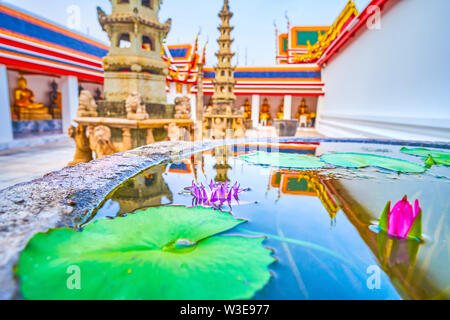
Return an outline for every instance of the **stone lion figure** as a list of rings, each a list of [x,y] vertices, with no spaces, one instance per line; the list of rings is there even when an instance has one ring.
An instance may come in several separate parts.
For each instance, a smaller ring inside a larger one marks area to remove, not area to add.
[[[167,134],[169,141],[179,141],[182,135],[182,133],[181,129],[173,122],[166,126],[165,127],[166,131],[167,129]]]
[[[175,100],[175,119],[190,119],[191,117],[191,107],[190,100],[187,96],[183,96],[181,97],[177,97]]]
[[[95,152],[98,158],[102,158],[102,157],[114,154],[116,151],[111,141],[111,131],[109,127],[101,125],[103,126],[98,126],[94,128],[90,135],[90,145],[91,149]]]
[[[149,119],[149,116],[147,112],[146,113],[145,105],[142,104],[142,95],[135,91],[130,94],[126,100],[126,105],[127,119],[132,120],[145,120]]]
[[[97,105],[94,98],[90,92],[90,91],[86,90],[82,90],[79,97],[79,106],[77,110],[77,117],[96,117],[98,116],[97,109]]]

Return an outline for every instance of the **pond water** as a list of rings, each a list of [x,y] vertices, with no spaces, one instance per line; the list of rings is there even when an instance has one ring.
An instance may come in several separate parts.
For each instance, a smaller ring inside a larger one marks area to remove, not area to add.
[[[256,294],[255,299],[449,299],[450,272],[448,268],[449,262],[449,221],[450,168],[445,166],[433,166],[423,174],[403,174],[374,167],[355,169],[338,168],[330,165],[314,170],[299,170],[258,165],[247,162],[240,155],[255,152],[257,145],[219,147],[179,161],[162,163],[146,170],[123,184],[113,192],[91,220],[122,215],[150,207],[174,205],[192,206],[192,196],[184,190],[194,181],[208,185],[211,180],[236,182],[251,189],[241,194],[239,205],[225,206],[221,210],[231,211],[234,217],[249,220],[228,233],[251,237],[261,235],[266,236],[265,246],[274,250],[274,256],[278,261],[269,267],[273,277],[265,288]],[[423,214],[423,241],[392,239],[377,231],[378,219],[388,201],[394,204],[406,194],[410,202],[419,199]],[[335,152],[353,152],[375,154],[406,160],[423,165],[423,158],[400,153],[401,146],[390,145],[332,142],[323,142],[314,144],[292,143],[274,145],[265,151],[295,153],[319,156]]]

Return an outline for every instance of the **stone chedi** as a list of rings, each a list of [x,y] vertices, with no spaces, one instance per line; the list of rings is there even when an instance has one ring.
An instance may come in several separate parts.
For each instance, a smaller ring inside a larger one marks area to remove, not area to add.
[[[70,128],[69,134],[76,142],[76,151],[74,159],[69,165],[90,161],[93,157],[92,153],[99,158],[118,152],[122,152],[158,141],[169,140],[190,139],[194,121],[185,116],[175,117],[172,106],[167,105],[166,89],[167,63],[163,61],[161,54],[162,41],[170,30],[171,20],[163,24],[158,21],[158,14],[162,0],[116,0],[112,2],[112,12],[109,16],[97,7],[99,21],[111,40],[110,52],[102,61],[105,72],[104,91],[104,100],[101,100],[101,92],[96,92],[97,102],[89,91],[82,91],[79,98],[79,106],[76,120],[78,128]]]
[[[234,41],[231,37],[231,31],[235,28],[230,25],[230,20],[234,14],[230,10],[228,0],[225,0],[223,8],[219,15],[223,23],[219,26],[220,36],[218,40],[219,50],[216,54],[219,62],[215,68],[215,80],[213,81],[215,92],[212,98],[213,102],[216,106],[234,106],[236,99],[234,92],[235,83],[234,76],[234,68],[230,62],[234,55],[231,50],[231,45]]]
[[[234,55],[231,50],[231,45],[234,41],[231,38],[231,32],[233,28],[230,24],[230,20],[233,15],[230,10],[228,0],[224,0],[224,4],[219,16],[222,23],[218,28],[220,32],[220,36],[218,40],[219,50],[216,54],[218,61],[217,65],[215,66],[214,93],[204,116],[204,127],[206,131],[205,137],[216,139],[221,139],[230,137],[239,138],[245,136],[244,117],[244,110],[237,110],[235,107],[236,97],[234,93],[235,82],[234,77],[234,68],[230,62]]]
[[[102,60],[105,73],[104,93],[106,101],[117,102],[124,102],[131,92],[138,92],[142,97],[144,103],[164,105],[166,101],[165,89],[167,72],[167,65],[161,58],[161,52],[162,40],[165,39],[171,27],[171,19],[163,23],[159,23],[158,16],[162,0],[120,0],[111,2],[112,6],[112,13],[108,16],[101,8],[97,8],[99,21],[104,31],[108,33],[111,43],[109,54]]]

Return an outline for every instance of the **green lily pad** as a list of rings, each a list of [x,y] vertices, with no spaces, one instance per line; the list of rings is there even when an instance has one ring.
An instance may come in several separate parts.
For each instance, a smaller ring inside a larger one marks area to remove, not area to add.
[[[275,261],[270,250],[262,246],[263,238],[248,238],[236,236],[216,236],[217,234],[231,229],[245,221],[233,218],[230,214],[206,208],[162,207],[150,209],[112,220],[98,220],[89,225],[81,232],[65,229],[52,230],[47,233],[39,233],[31,239],[19,260],[17,273],[21,283],[21,291],[25,299],[73,299],[77,300],[88,299],[145,299],[168,300],[189,299],[248,299],[265,286],[271,277],[267,267]]]
[[[241,158],[250,163],[262,165],[266,165],[272,167],[282,168],[305,169],[314,169],[324,167],[326,164],[319,159],[313,156],[296,154],[286,153],[272,153],[260,151],[254,153],[241,155]]]
[[[412,173],[421,173],[425,172],[426,168],[417,164],[404,160],[398,159],[382,156],[370,154],[350,153],[334,153],[330,154],[322,155],[321,160],[329,164],[340,167],[353,168],[359,168],[371,166],[377,167],[385,169],[399,172]]]
[[[422,157],[424,160],[428,160],[429,165],[433,163],[429,163],[433,160],[434,164],[450,166],[450,152],[443,151],[439,150],[432,150],[424,148],[414,148],[410,149],[403,147],[403,148],[399,150],[403,153],[410,155]]]

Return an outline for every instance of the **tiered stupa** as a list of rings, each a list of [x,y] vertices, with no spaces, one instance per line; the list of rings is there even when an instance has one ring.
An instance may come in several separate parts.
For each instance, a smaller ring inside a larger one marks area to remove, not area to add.
[[[165,90],[167,71],[167,65],[161,58],[161,50],[162,42],[166,37],[171,27],[171,18],[163,24],[159,22],[158,15],[162,0],[120,0],[111,2],[112,6],[112,13],[108,16],[101,8],[97,8],[99,21],[104,31],[108,33],[111,44],[109,54],[102,60],[105,73],[104,91],[106,100],[113,102],[124,102],[132,91],[140,94],[144,103],[166,105],[166,94]]]
[[[223,23],[218,28],[220,32],[220,36],[217,41],[219,45],[219,50],[216,54],[218,59],[218,63],[215,68],[215,79],[213,83],[214,84],[215,92],[212,98],[213,102],[216,106],[229,106],[233,108],[236,100],[234,93],[235,80],[234,79],[234,68],[231,63],[231,59],[236,55],[231,51],[231,46],[234,40],[231,37],[231,31],[235,28],[230,25],[230,20],[234,14],[230,10],[228,0],[225,0],[223,8],[219,15]]]
[[[231,61],[235,54],[231,50],[231,45],[234,41],[231,37],[231,32],[234,28],[229,24],[233,14],[230,9],[228,0],[224,0],[224,4],[219,16],[221,20],[221,24],[218,28],[220,32],[220,36],[218,40],[219,49],[216,55],[218,59],[218,63],[215,67],[215,79],[213,82],[215,90],[214,94],[204,116],[204,127],[207,128],[206,137],[216,139],[222,139],[228,137],[243,137],[245,134],[244,119],[244,114],[243,110],[235,110],[236,97],[234,93],[235,82],[234,75],[235,68],[232,65]]]

